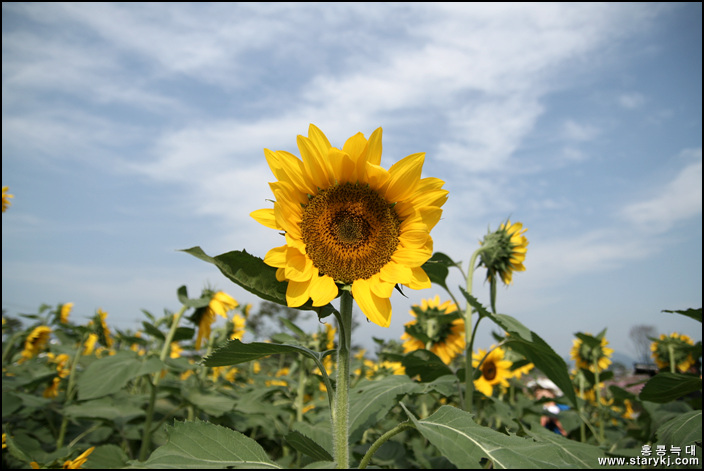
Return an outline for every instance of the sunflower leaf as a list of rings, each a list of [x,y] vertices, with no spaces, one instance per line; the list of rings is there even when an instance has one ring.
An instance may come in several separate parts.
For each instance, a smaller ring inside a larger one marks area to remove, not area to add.
[[[196,246],[191,248],[180,250],[214,265],[229,279],[243,288],[264,300],[285,306],[287,306],[286,294],[288,283],[276,280],[276,268],[268,265],[260,258],[250,254],[245,250],[228,252],[214,257],[208,256],[200,247]],[[319,318],[324,318],[337,311],[331,304],[320,307],[313,306],[310,299],[304,305],[295,308],[302,310],[311,310],[316,312]]]
[[[351,444],[360,440],[365,430],[386,416],[391,408],[398,404],[398,397],[407,394],[417,394],[423,392],[424,388],[420,383],[413,382],[407,375],[394,375],[375,380],[363,380],[355,387],[350,390],[350,401],[349,434]]]
[[[301,346],[282,344],[262,343],[264,342],[243,343],[237,339],[229,341],[223,346],[215,350],[208,356],[203,359],[203,364],[210,367],[225,366],[229,366],[247,362],[275,354],[286,353],[299,353],[307,356],[319,363],[322,357],[322,354]]]
[[[702,389],[702,382],[701,378],[695,376],[682,374],[675,374],[668,372],[662,372],[652,377],[644,386],[639,395],[639,400],[661,403],[672,401],[688,394]]]
[[[493,468],[498,469],[514,468],[535,469],[564,468],[586,468],[597,462],[597,458],[605,456],[603,451],[597,447],[569,440],[541,428],[535,433],[528,432],[531,437],[527,438],[504,434],[476,423],[471,414],[451,406],[443,406],[430,416],[424,419],[418,419],[401,404],[419,432],[458,468],[480,468],[484,458],[490,460]]]
[[[178,422],[173,426],[166,426],[167,443],[157,448],[145,462],[131,462],[130,464],[144,468],[161,468],[194,469],[238,467],[258,468],[281,468],[270,460],[262,447],[254,440],[236,431],[217,425],[197,420],[193,422]]]
[[[460,286],[459,288],[462,293],[467,301],[477,312],[481,318],[488,317],[492,317],[492,314],[479,302],[477,298],[468,293],[465,289]]]
[[[664,310],[661,312],[680,314],[691,318],[700,322],[702,322],[702,308],[695,309],[691,308],[685,310]]]
[[[414,377],[419,374],[421,382],[431,382],[444,375],[454,375],[449,367],[435,354],[428,350],[420,349],[412,352],[406,355],[394,354],[386,354],[384,357],[391,361],[398,361],[404,366],[406,373],[410,377]]]
[[[287,443],[295,449],[300,452],[311,457],[317,461],[322,461],[331,462],[335,460],[323,447],[310,438],[297,431],[290,432],[284,437]]]
[[[538,335],[529,329],[516,319],[504,314],[494,314],[489,311],[475,298],[465,290],[460,287],[461,291],[469,303],[484,317],[488,317],[509,334],[507,338],[511,348],[521,354],[530,361],[561,389],[564,394],[574,406],[577,402],[574,390],[565,361]]]
[[[276,268],[266,265],[263,260],[244,251],[232,251],[213,257],[206,254],[200,247],[196,246],[182,251],[190,254],[200,259],[213,264],[229,279],[240,286],[256,295],[262,299],[279,304],[286,305],[286,293],[287,283],[278,281],[276,277]]]
[[[127,382],[139,376],[154,373],[162,369],[164,365],[157,357],[142,358],[137,353],[130,351],[120,351],[113,355],[101,358],[91,363],[77,381],[78,393],[78,399],[82,401],[102,397],[119,391]]]
[[[668,421],[657,429],[656,434],[658,439],[658,443],[667,445],[668,450],[672,446],[678,446],[682,447],[699,442],[701,443],[702,437],[702,410],[696,410],[690,412],[684,413]]]
[[[449,256],[441,252],[435,252],[430,259],[423,264],[421,268],[424,270],[432,282],[439,285],[449,292],[449,289],[446,283],[446,279],[449,273],[449,267],[458,266]]]

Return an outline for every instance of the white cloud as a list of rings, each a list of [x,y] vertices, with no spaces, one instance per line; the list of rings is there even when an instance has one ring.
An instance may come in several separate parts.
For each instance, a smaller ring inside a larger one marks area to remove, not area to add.
[[[641,107],[645,102],[645,97],[641,94],[637,92],[632,92],[628,93],[624,93],[618,97],[618,101],[619,105],[627,109],[636,109]]]
[[[590,141],[596,138],[600,132],[595,126],[588,124],[578,123],[570,119],[564,123],[563,128],[564,138],[573,141]]]
[[[702,171],[701,148],[694,150],[685,151],[686,154],[695,154],[699,160],[685,166],[672,181],[664,183],[662,187],[653,192],[652,196],[645,200],[627,205],[622,212],[625,219],[643,227],[647,231],[653,233],[660,233],[668,231],[677,223],[702,213]]]

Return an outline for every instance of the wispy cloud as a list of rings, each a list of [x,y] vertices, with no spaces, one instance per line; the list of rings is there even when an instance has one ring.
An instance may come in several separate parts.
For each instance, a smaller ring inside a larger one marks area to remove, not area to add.
[[[687,149],[681,154],[694,157],[697,161],[689,163],[669,182],[663,182],[660,187],[654,190],[645,200],[627,205],[622,212],[625,219],[642,227],[642,229],[650,233],[661,233],[666,232],[679,222],[700,214],[702,210],[702,149]]]

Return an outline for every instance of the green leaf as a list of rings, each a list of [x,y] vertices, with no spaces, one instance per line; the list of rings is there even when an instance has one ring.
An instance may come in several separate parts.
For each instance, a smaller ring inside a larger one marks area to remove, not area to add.
[[[702,308],[695,309],[691,308],[685,310],[664,310],[661,312],[675,313],[683,315],[691,318],[700,322],[702,322]]]
[[[113,355],[98,359],[89,365],[77,381],[78,397],[80,401],[102,397],[117,392],[131,380],[139,376],[159,371],[165,366],[158,358],[152,357],[145,359],[130,351],[121,351]]]
[[[652,377],[644,386],[639,395],[640,400],[661,403],[672,401],[688,394],[702,389],[702,379],[695,376],[682,374],[675,374],[668,372],[662,372]]]
[[[407,414],[421,434],[458,468],[480,468],[481,460],[486,459],[490,460],[494,469],[523,468],[539,469],[579,467],[594,467],[598,457],[605,456],[599,448],[568,440],[550,432],[541,430],[532,434],[533,439],[504,434],[477,424],[469,413],[450,406],[443,406],[426,419],[418,420],[406,409]],[[554,439],[546,433],[554,435]]]
[[[165,335],[156,327],[152,324],[148,322],[144,321],[142,321],[142,323],[145,333],[153,337],[163,341],[165,339]]]
[[[407,375],[412,378],[419,374],[421,382],[428,382],[433,381],[442,376],[453,374],[449,367],[436,355],[432,351],[421,349],[411,352],[407,355],[395,354],[386,354],[385,357],[392,361],[396,361],[401,362],[405,369]]]
[[[368,427],[376,423],[385,416],[391,408],[397,404],[400,395],[420,393],[423,389],[422,385],[414,382],[404,375],[393,375],[376,380],[362,380],[356,387],[351,389],[349,394],[350,400],[350,414],[349,421],[350,443],[357,442]]]
[[[493,314],[481,305],[477,299],[460,287],[461,291],[469,303],[482,315],[491,319],[500,327],[510,334],[507,338],[511,348],[521,354],[530,361],[544,374],[558,386],[572,405],[576,406],[577,401],[573,385],[565,361],[537,334],[529,329],[516,319],[508,315],[502,314]]]
[[[64,408],[64,414],[71,418],[81,418],[102,419],[111,421],[119,418],[125,422],[137,417],[145,415],[145,413],[141,408],[123,401],[117,401],[109,397],[103,397],[95,400],[88,401],[84,403],[71,405]]]
[[[166,444],[156,449],[144,463],[132,461],[132,467],[186,469],[196,469],[237,467],[254,468],[280,468],[277,464],[271,461],[264,450],[257,442],[238,432],[221,426],[197,420],[193,422],[178,422],[172,427],[167,425],[166,432],[168,439]]]
[[[108,444],[106,445],[97,446],[93,452],[89,456],[84,466],[85,469],[120,469],[127,466],[129,459],[122,449],[116,445]]]
[[[211,297],[208,295],[203,295],[199,298],[194,299],[190,299],[188,296],[187,289],[185,285],[182,286],[177,289],[177,296],[180,302],[185,306],[191,307],[196,309],[207,306],[211,302]]]
[[[529,430],[525,430],[527,435],[538,442],[523,452],[529,457],[539,459],[545,459],[545,457],[553,457],[551,461],[560,463],[560,468],[595,468],[598,464],[598,459],[607,456],[603,450],[596,446],[568,439],[545,428],[537,425]]]
[[[492,314],[473,296],[467,292],[464,288],[460,286],[459,288],[465,298],[468,302],[477,312],[481,318],[486,317],[492,317]]]
[[[215,391],[211,392],[192,389],[189,390],[183,391],[183,397],[192,404],[203,411],[207,414],[213,417],[219,417],[228,412],[233,411],[236,402],[233,398],[226,396]]]
[[[432,282],[439,285],[449,292],[446,282],[446,279],[449,273],[449,267],[458,266],[450,257],[445,254],[440,252],[435,252],[432,257],[420,267],[424,270]]]
[[[229,366],[247,362],[275,354],[286,353],[299,353],[309,357],[315,360],[318,364],[323,355],[301,346],[282,344],[262,343],[264,342],[243,343],[237,339],[229,341],[223,346],[219,348],[203,359],[203,364],[210,367],[221,366]]]
[[[287,282],[281,282],[276,279],[276,268],[268,265],[260,258],[243,251],[232,251],[213,257],[206,254],[200,247],[196,246],[182,251],[190,254],[200,259],[213,264],[230,280],[264,300],[285,306],[288,306],[286,299]],[[311,310],[316,312],[319,318],[323,318],[335,312],[335,308],[330,304],[320,307],[314,307],[309,299],[305,304],[296,308],[302,310]]]
[[[665,444],[669,449],[669,446],[678,446],[683,447],[697,442],[701,444],[702,438],[702,410],[695,410],[681,415],[667,422],[658,428],[656,434],[659,444]]]
[[[333,457],[322,447],[314,441],[301,433],[297,431],[291,431],[284,438],[288,444],[298,451],[312,458],[317,461],[325,461],[329,462],[334,461]]]
[[[279,304],[286,305],[286,295],[287,283],[278,281],[276,277],[276,268],[265,264],[263,260],[244,251],[232,251],[213,257],[206,254],[201,248],[196,246],[182,251],[190,254],[200,259],[213,264],[229,279],[262,299]]]

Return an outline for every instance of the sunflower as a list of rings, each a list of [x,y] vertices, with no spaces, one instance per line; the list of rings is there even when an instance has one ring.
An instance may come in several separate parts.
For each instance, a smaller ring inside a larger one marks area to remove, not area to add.
[[[96,314],[91,322],[92,325],[95,321],[96,334],[98,335],[98,339],[101,344],[108,348],[112,347],[113,343],[113,340],[111,336],[111,333],[107,325],[106,320],[108,313],[102,310],[103,309],[98,309]]]
[[[666,369],[670,367],[670,348],[672,348],[672,353],[676,367],[679,371],[684,372],[688,371],[695,362],[689,348],[694,345],[693,339],[683,334],[673,333],[668,336],[661,334],[658,340],[652,342],[651,347],[652,355],[658,368],[662,369]]]
[[[66,460],[63,466],[64,469],[81,469],[84,464],[85,464],[87,460],[89,455],[94,451],[95,447],[90,447],[90,448],[73,460]]]
[[[585,341],[579,337],[573,340],[573,346],[570,354],[572,359],[575,360],[575,364],[578,369],[587,369],[595,374],[595,363],[599,371],[603,371],[607,369],[611,363],[610,357],[613,353],[613,349],[606,347],[608,342],[602,333],[595,337],[588,333],[583,334],[589,340]]]
[[[501,224],[498,230],[488,233],[481,242],[483,249],[480,254],[480,265],[487,267],[487,279],[492,282],[498,274],[505,285],[510,285],[512,281],[512,275],[514,271],[525,271],[524,261],[527,253],[528,240],[523,234],[527,231],[520,222],[512,223],[508,220]]]
[[[23,351],[21,353],[22,357],[19,362],[21,363],[34,357],[45,348],[50,339],[51,331],[50,327],[42,325],[35,328],[32,331],[26,338]]]
[[[58,397],[59,389],[59,385],[62,378],[58,377],[54,377],[51,383],[43,392],[42,396],[45,398],[50,399]]]
[[[475,370],[478,366],[481,373],[480,377],[474,381],[475,388],[487,396],[491,396],[493,392],[493,387],[498,384],[504,387],[509,387],[508,379],[514,375],[510,370],[512,365],[510,361],[504,359],[504,350],[500,348],[495,348],[492,344],[488,356],[484,350],[479,349],[477,353],[473,355],[472,363]],[[484,360],[479,368],[479,364],[483,358]]]
[[[68,303],[66,303],[62,304],[59,310],[59,321],[64,324],[68,323],[68,318],[71,311],[74,305],[73,301]]]
[[[199,349],[203,339],[209,340],[211,332],[211,325],[214,323],[216,314],[221,316],[227,320],[227,313],[235,308],[239,305],[237,301],[229,295],[222,291],[212,292],[206,290],[206,294],[210,294],[211,298],[208,305],[197,309],[191,318],[198,326],[198,331],[196,339],[195,348]]]
[[[9,187],[7,186],[3,186],[2,189],[2,212],[4,213],[6,210],[11,204],[11,203],[8,198],[12,198],[15,196],[13,195],[8,193]]]
[[[383,327],[389,327],[391,314],[390,297],[395,286],[401,284],[413,289],[429,288],[432,283],[421,267],[431,256],[433,244],[429,232],[439,220],[448,191],[441,189],[445,181],[435,178],[420,178],[425,153],[409,155],[386,170],[380,166],[382,129],[375,130],[367,140],[361,132],[347,139],[342,149],[334,148],[320,129],[311,124],[307,138],[299,135],[297,141],[302,160],[287,152],[264,150],[268,164],[277,180],[270,185],[276,199],[274,207],[255,211],[250,216],[265,226],[285,233],[286,244],[272,249],[265,255],[264,263],[277,268],[276,276],[279,281],[288,281],[286,299],[288,307],[299,307],[311,299],[313,306],[324,306],[337,297],[341,286],[351,286],[352,295],[368,319]]]
[[[410,314],[417,318],[405,324],[405,331],[401,336],[403,342],[404,354],[421,349],[428,349],[439,357],[444,363],[449,365],[456,356],[464,351],[465,347],[464,333],[465,327],[464,319],[460,316],[456,305],[450,301],[446,301],[440,305],[440,297],[436,295],[434,299],[423,299],[420,306],[413,305]]]

